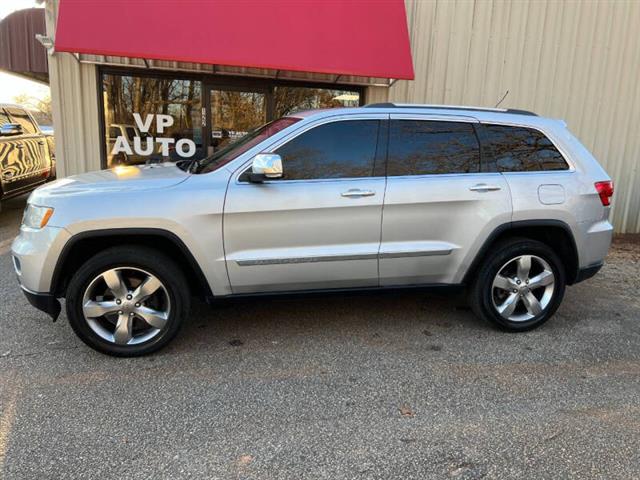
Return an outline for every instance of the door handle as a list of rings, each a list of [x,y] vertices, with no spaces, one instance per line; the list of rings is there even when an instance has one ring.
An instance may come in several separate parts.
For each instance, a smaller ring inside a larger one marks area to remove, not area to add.
[[[25,148],[24,144],[18,144],[15,146],[19,149],[23,149]]]
[[[496,191],[501,190],[501,187],[496,185],[478,184],[469,188],[470,191],[483,192]]]
[[[1,175],[5,178],[12,178],[14,176],[14,172],[10,171],[6,171]]]
[[[376,192],[372,190],[350,189],[348,191],[344,192],[342,192],[341,196],[349,198],[354,197],[361,197],[374,196]]]

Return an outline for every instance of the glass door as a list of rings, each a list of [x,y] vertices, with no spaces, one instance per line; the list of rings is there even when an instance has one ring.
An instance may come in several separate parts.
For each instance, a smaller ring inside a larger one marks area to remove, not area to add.
[[[262,125],[267,122],[266,103],[266,91],[253,90],[255,91],[209,87],[209,98],[206,103],[209,111],[205,113],[210,122],[205,127],[208,154],[212,154],[241,137],[250,131]]]

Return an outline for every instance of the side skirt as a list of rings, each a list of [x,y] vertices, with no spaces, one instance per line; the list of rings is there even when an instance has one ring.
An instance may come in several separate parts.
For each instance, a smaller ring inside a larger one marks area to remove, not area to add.
[[[318,296],[337,295],[335,296],[346,295],[391,294],[412,291],[422,291],[426,293],[453,294],[459,294],[465,290],[465,284],[414,284],[414,285],[363,287],[305,290],[265,292],[233,294],[224,296],[219,296],[208,299],[207,303],[212,305],[229,301],[254,298],[301,298]]]

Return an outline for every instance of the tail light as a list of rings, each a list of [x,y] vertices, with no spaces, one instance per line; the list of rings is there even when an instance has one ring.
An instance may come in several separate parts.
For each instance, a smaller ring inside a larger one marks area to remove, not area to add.
[[[611,198],[614,192],[613,181],[602,181],[595,183],[595,187],[600,197],[603,206],[609,206],[611,202]]]

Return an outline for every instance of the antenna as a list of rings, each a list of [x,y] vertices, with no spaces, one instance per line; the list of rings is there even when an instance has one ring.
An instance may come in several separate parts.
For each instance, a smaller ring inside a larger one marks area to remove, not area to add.
[[[496,109],[501,103],[502,103],[509,93],[509,92],[508,88],[503,96],[498,102],[495,106]]]

